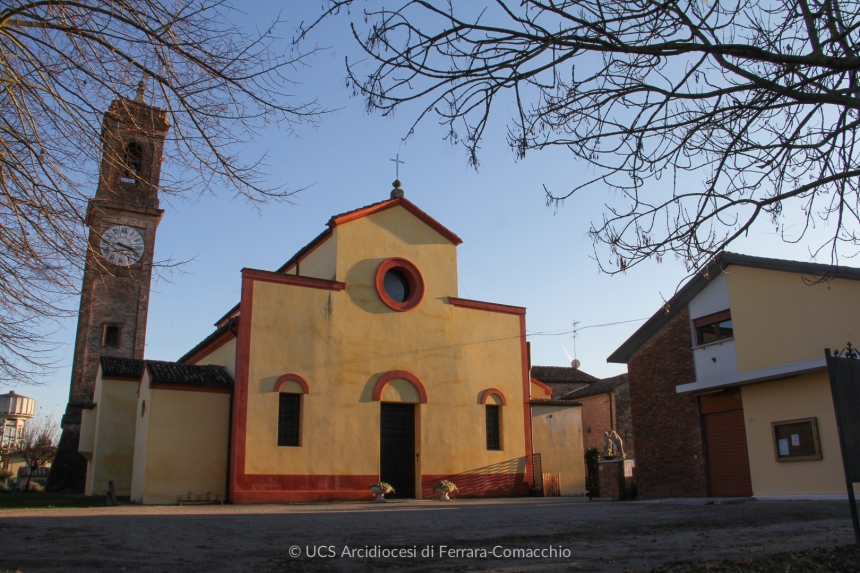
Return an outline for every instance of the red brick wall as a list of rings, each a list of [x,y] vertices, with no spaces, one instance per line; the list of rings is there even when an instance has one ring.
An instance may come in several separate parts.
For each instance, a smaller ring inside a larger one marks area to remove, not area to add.
[[[602,449],[604,445],[604,432],[612,429],[610,417],[610,399],[608,394],[601,394],[576,400],[582,404],[581,413],[582,417],[583,437],[584,446],[586,449],[593,446]]]
[[[695,381],[695,375],[688,308],[684,308],[630,358],[628,365],[632,421],[636,434],[636,478],[639,498],[691,497],[708,495],[699,411],[695,396],[676,394],[676,385]]]

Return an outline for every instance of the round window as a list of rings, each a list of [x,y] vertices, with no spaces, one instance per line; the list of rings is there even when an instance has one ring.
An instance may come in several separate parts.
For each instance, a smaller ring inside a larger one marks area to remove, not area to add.
[[[384,276],[384,289],[388,296],[396,302],[403,303],[408,300],[410,292],[410,287],[408,279],[400,269],[394,268],[387,271]]]
[[[392,258],[384,261],[377,270],[376,277],[376,290],[384,304],[395,311],[407,311],[419,305],[424,296],[424,283],[422,275],[416,266],[406,259]]]

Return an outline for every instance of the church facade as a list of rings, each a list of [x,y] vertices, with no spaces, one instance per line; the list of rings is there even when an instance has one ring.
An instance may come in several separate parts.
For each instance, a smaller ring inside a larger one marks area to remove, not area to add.
[[[104,157],[99,188],[89,207],[90,246],[82,293],[70,396],[53,481],[56,489],[82,489],[91,496],[111,490],[141,503],[176,503],[182,495],[244,503],[371,499],[369,484],[382,480],[395,487],[393,497],[424,498],[433,496],[433,485],[444,478],[455,482],[462,497],[526,495],[549,472],[563,496],[585,493],[580,404],[557,400],[531,380],[524,308],[458,297],[457,236],[405,198],[398,181],[388,200],[332,217],[324,231],[277,270],[241,269],[241,301],[216,322],[213,333],[175,362],[145,360],[143,353],[155,231],[163,212],[158,207],[158,185],[162,146],[168,128],[165,113],[144,103],[141,89],[136,100],[117,100],[105,116]]]
[[[175,503],[179,494],[218,495],[234,503],[255,503],[372,499],[367,485],[382,480],[394,485],[396,498],[430,498],[434,484],[444,478],[455,482],[462,496],[525,496],[534,483],[533,454],[545,451],[541,472],[559,473],[564,495],[582,495],[584,488],[580,407],[574,402],[547,404],[549,396],[530,382],[524,308],[459,298],[457,290],[457,236],[399,194],[391,199],[331,218],[326,230],[276,271],[242,269],[240,302],[217,322],[215,331],[176,363],[145,361],[103,361],[97,377],[95,405],[82,427],[82,452],[89,459],[87,493],[101,493],[109,480],[126,488],[135,502]]]

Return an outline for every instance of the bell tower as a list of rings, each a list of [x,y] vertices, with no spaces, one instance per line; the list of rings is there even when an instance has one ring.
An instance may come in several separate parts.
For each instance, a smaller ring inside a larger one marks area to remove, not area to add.
[[[145,336],[156,229],[164,211],[159,208],[158,192],[164,141],[169,128],[167,112],[144,103],[144,82],[140,83],[135,100],[119,99],[114,101],[105,114],[102,127],[102,156],[98,186],[94,198],[89,201],[87,216],[89,235],[75,344],[68,406],[62,420],[62,436],[47,482],[51,490],[84,491],[87,461],[78,451],[82,410],[93,408],[93,391],[101,356],[143,359]]]

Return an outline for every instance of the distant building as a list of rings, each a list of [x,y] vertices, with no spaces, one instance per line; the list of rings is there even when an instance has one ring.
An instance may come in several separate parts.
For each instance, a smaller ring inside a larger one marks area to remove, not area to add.
[[[630,393],[627,373],[600,380],[554,397],[560,400],[571,400],[582,404],[582,417],[584,448],[594,447],[603,448],[605,442],[603,433],[614,430],[622,437],[626,458],[634,458],[634,449],[633,430],[630,412]]]
[[[575,402],[581,404],[583,448],[595,447],[604,448],[604,432],[615,430],[623,439],[625,452],[628,458],[634,458],[633,433],[630,412],[629,386],[626,373],[605,379],[600,379],[574,367],[542,366],[534,365],[531,370],[532,382],[544,387],[546,392],[556,401]]]
[[[531,378],[532,378],[551,388],[553,396],[557,397],[561,395],[599,381],[600,379],[576,368],[571,367],[543,366],[534,365],[531,369]]]
[[[35,400],[10,391],[6,394],[0,395],[0,451],[4,451],[12,447],[19,442],[22,437],[27,420],[33,418],[35,411]]]
[[[0,469],[10,471],[14,475],[21,467],[26,465],[20,456],[14,456],[9,453],[22,439],[27,420],[34,418],[35,408],[35,400],[10,391],[6,394],[0,395]]]
[[[823,499],[847,496],[838,436],[824,352],[825,347],[840,351],[847,342],[860,342],[860,269],[763,258],[723,252],[701,270],[607,359],[628,365],[632,413],[638,448],[636,473],[639,496],[649,498],[692,496],[751,496],[774,499]],[[815,281],[829,275],[829,281]]]

